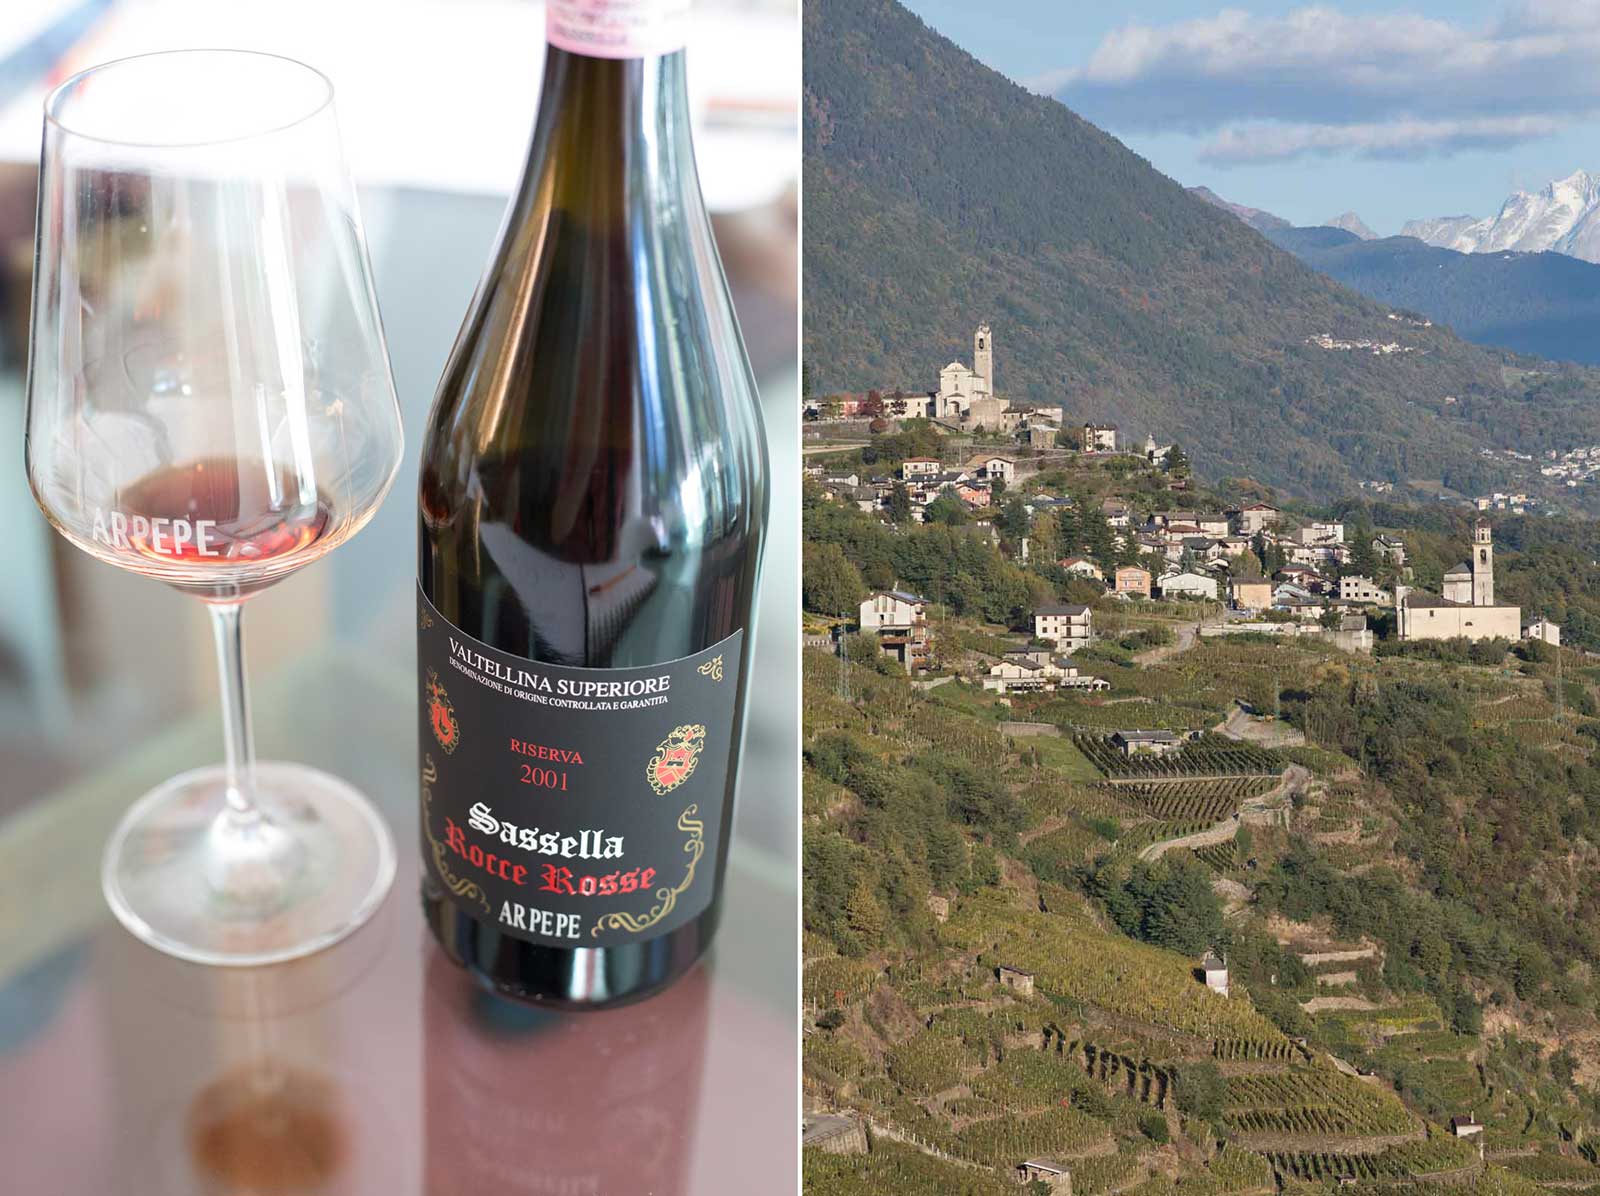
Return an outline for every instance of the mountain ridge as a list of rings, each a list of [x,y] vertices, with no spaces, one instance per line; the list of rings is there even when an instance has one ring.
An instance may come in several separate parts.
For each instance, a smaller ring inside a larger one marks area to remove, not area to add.
[[[1293,227],[1292,222],[1267,211],[1228,201],[1204,185],[1187,188],[1191,194],[1238,217],[1250,226],[1262,232]]]

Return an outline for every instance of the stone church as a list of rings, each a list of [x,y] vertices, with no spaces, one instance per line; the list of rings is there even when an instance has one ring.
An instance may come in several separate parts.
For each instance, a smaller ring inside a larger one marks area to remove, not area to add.
[[[979,326],[974,335],[973,367],[969,368],[957,360],[941,369],[939,390],[930,396],[929,413],[933,418],[970,427],[999,428],[1007,403],[994,395],[994,349],[991,327],[986,323]]]
[[[1446,571],[1442,580],[1442,596],[1418,593],[1401,586],[1397,595],[1398,630],[1401,640],[1466,638],[1471,640],[1502,639],[1516,641],[1521,633],[1520,607],[1495,605],[1494,590],[1492,531],[1487,523],[1479,520],[1474,527],[1472,557]]]

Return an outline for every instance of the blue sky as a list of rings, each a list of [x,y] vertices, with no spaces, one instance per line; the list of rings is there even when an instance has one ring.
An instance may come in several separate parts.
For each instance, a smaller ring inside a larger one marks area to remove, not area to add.
[[[1010,78],[1058,97],[1185,185],[1206,184],[1225,198],[1276,213],[1298,224],[1314,224],[1353,209],[1380,235],[1395,234],[1409,218],[1457,214],[1492,215],[1514,188],[1534,189],[1580,168],[1600,172],[1600,0],[1418,0],[1409,4],[1360,2],[1282,3],[1265,0],[1132,0],[1095,5],[1081,0],[1012,0],[981,6],[969,0],[906,0],[910,8],[940,32]]]

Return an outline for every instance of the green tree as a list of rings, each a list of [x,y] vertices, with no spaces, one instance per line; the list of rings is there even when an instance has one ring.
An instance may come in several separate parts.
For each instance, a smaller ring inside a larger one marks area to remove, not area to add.
[[[965,504],[952,487],[946,486],[933,501],[928,504],[925,514],[928,522],[942,524],[948,526],[961,526],[968,522],[968,512]]]
[[[871,950],[880,944],[887,922],[885,911],[871,883],[864,877],[857,882],[845,906],[845,920],[863,950]]]
[[[1165,464],[1167,471],[1171,476],[1180,478],[1188,475],[1190,471],[1190,461],[1181,446],[1175,441],[1171,446],[1167,454]]]
[[[1175,1100],[1180,1111],[1192,1117],[1213,1122],[1221,1118],[1226,1102],[1226,1081],[1215,1063],[1206,1061],[1183,1065],[1177,1072],[1175,1087]]]
[[[846,658],[852,663],[869,668],[875,666],[880,653],[879,647],[876,641],[868,635],[858,634],[846,637],[844,646]]]
[[[1034,555],[1040,561],[1056,561],[1065,555],[1061,548],[1058,517],[1049,510],[1039,512],[1034,518],[1031,535]]]
[[[897,481],[892,485],[887,502],[887,511],[890,519],[896,523],[905,523],[910,519],[912,512],[912,504],[908,488],[902,481]]]
[[[839,617],[854,613],[866,595],[866,589],[859,571],[838,545],[806,543],[803,552],[802,595],[806,609],[822,614]]]
[[[1012,497],[1003,507],[997,522],[1003,536],[1013,543],[1019,542],[1030,534],[1031,522],[1025,503],[1021,497]]]

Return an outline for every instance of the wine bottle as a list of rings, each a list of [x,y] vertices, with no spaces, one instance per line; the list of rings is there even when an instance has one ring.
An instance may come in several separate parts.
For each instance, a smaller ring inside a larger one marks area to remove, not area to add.
[[[697,180],[685,83],[684,0],[550,0],[542,97],[524,173],[445,369],[425,432],[421,470],[418,635],[423,902],[427,921],[446,954],[503,994],[560,1009],[597,1008],[638,999],[666,986],[699,958],[716,929],[749,682],[752,622],[767,505],[766,452],[756,393]]]

